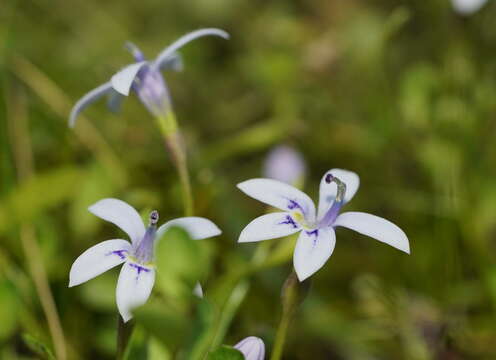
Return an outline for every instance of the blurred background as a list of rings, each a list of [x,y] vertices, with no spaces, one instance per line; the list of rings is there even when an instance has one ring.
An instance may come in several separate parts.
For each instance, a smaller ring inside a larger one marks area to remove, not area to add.
[[[346,209],[368,212],[391,220],[407,233],[413,253],[409,256],[374,240],[342,228],[337,230],[337,245],[329,262],[313,278],[312,288],[291,326],[284,359],[495,359],[496,251],[495,121],[496,109],[496,4],[490,0],[480,8],[463,8],[447,0],[303,1],[209,0],[184,1],[6,0],[0,7],[0,359],[49,358],[52,346],[43,308],[31,274],[43,275],[45,269],[61,320],[70,359],[113,359],[116,325],[115,288],[117,269],[75,288],[67,288],[70,265],[87,247],[122,234],[116,228],[88,213],[87,207],[103,197],[117,197],[144,211],[156,207],[164,220],[182,216],[181,195],[176,173],[153,119],[133,94],[126,100],[119,115],[109,112],[103,99],[85,110],[74,130],[66,126],[71,107],[86,92],[109,79],[119,69],[133,60],[123,46],[127,40],[136,43],[150,59],[181,35],[200,27],[219,27],[231,33],[231,41],[205,37],[181,49],[185,71],[165,73],[187,148],[195,198],[195,215],[211,218],[224,231],[220,237],[205,241],[211,264],[202,282],[206,294],[226,299],[237,289],[232,318],[217,335],[217,343],[234,344],[250,334],[264,338],[269,354],[280,315],[280,289],[291,268],[292,239],[273,240],[264,250],[281,252],[260,269],[227,281],[228,276],[250,263],[258,244],[235,244],[242,227],[268,209],[235,188],[238,182],[263,175],[264,162],[272,147],[283,144],[296,148],[306,163],[302,188],[316,200],[320,178],[331,167],[351,169],[361,176],[361,188]]]

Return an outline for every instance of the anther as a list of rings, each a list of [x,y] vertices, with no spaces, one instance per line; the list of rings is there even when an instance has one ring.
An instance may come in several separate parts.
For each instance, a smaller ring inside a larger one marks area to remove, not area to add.
[[[334,177],[331,173],[328,173],[325,178],[326,183],[330,184],[333,181]]]
[[[149,220],[150,218],[150,225],[155,225],[157,224],[159,219],[159,215],[158,211],[154,210],[150,213]]]

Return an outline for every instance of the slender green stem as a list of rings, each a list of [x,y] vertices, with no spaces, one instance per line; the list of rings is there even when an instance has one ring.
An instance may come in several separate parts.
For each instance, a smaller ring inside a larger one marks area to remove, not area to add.
[[[132,333],[134,329],[134,321],[130,321],[125,323],[119,313],[118,315],[118,321],[117,342],[117,346],[116,359],[121,360],[125,358],[126,352],[127,347]]]
[[[274,344],[270,360],[278,360],[282,358],[284,346],[286,341],[289,325],[298,307],[307,295],[310,283],[309,280],[302,283],[300,283],[294,271],[293,270],[284,283],[281,296],[282,308],[282,316],[277,330]]]
[[[171,154],[173,162],[178,172],[179,178],[181,185],[183,201],[184,211],[185,216],[189,216],[193,215],[193,198],[187,162],[186,152],[183,145],[181,135],[178,129],[175,115],[171,109],[167,114],[167,116],[156,118],[166,145]]]

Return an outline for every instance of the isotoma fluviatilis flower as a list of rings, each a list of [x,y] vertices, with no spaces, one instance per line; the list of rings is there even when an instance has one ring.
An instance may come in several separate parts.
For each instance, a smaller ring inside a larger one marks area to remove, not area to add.
[[[124,231],[131,238],[131,243],[122,239],[106,240],[88,249],[76,259],[71,268],[69,278],[69,287],[75,286],[85,282],[118,265],[123,264],[117,283],[116,294],[117,307],[125,323],[132,318],[131,310],[142,305],[148,300],[155,281],[154,254],[155,239],[159,239],[171,226],[178,226],[184,228],[193,239],[203,239],[219,235],[221,231],[214,223],[207,219],[199,217],[185,217],[171,220],[157,228],[158,211],[151,211],[149,218],[149,224],[146,228],[137,211],[131,206],[123,201],[116,199],[109,198],[101,200],[89,207],[89,211],[95,215],[114,224]]]
[[[242,340],[233,347],[240,351],[244,356],[246,360],[264,360],[265,356],[265,346],[263,340],[257,337],[251,336]]]
[[[294,267],[299,280],[303,281],[321,268],[332,254],[335,246],[335,233],[334,228],[338,226],[346,227],[390,245],[406,253],[410,252],[408,237],[399,227],[387,220],[371,214],[360,212],[347,212],[339,214],[341,207],[353,197],[359,186],[359,177],[355,172],[339,169],[332,169],[323,176],[320,185],[320,195],[317,216],[313,201],[304,193],[290,185],[271,179],[252,179],[238,184],[238,188],[251,197],[283,211],[272,213],[258,217],[248,224],[240,234],[238,242],[251,242],[283,237],[300,232],[294,252],[293,259]]]
[[[305,163],[301,154],[292,147],[284,145],[280,145],[272,149],[265,160],[263,173],[265,177],[285,182],[293,185],[299,182],[303,179],[305,172]]]
[[[473,14],[479,10],[484,6],[487,1],[488,0],[452,0],[452,5],[455,11],[460,14],[463,15],[469,15]]]
[[[141,51],[134,44],[128,43],[127,47],[131,52],[135,59],[136,63],[128,65],[112,76],[110,80],[87,93],[76,103],[71,112],[69,119],[69,124],[72,128],[75,124],[78,114],[87,106],[105,95],[110,95],[109,106],[112,110],[116,110],[121,101],[123,96],[128,96],[131,90],[135,92],[141,101],[152,114],[157,117],[166,116],[170,106],[170,98],[166,83],[161,73],[161,70],[173,69],[177,71],[182,69],[182,62],[177,52],[181,47],[195,39],[205,36],[218,36],[228,40],[229,34],[222,30],[213,28],[208,28],[194,31],[183,36],[166,48],[152,61],[147,61]]]

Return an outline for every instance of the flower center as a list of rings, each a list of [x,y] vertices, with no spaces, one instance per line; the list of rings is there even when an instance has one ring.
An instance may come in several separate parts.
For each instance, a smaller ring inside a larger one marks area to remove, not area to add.
[[[344,202],[344,198],[346,191],[346,184],[336,177],[330,173],[326,175],[325,180],[327,184],[334,182],[337,186],[337,193],[334,201],[332,205],[318,223],[318,227],[321,228],[331,226],[335,221]]]
[[[157,224],[159,217],[159,213],[155,210],[150,213],[149,220],[149,224],[143,237],[135,249],[133,254],[136,261],[141,264],[145,264],[149,263],[153,261],[154,253],[154,242],[156,235],[157,228]]]

